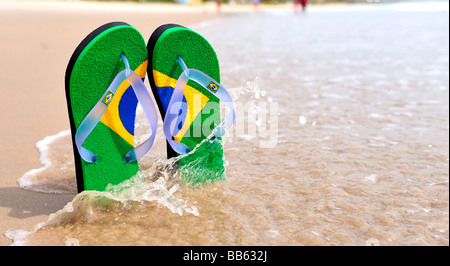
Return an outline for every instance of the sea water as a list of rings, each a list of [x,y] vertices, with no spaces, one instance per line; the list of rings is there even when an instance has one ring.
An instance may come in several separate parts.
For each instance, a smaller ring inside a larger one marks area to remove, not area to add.
[[[70,131],[64,131],[37,142],[42,168],[28,171],[18,182],[21,188],[46,193],[74,194],[74,199],[43,223],[21,230],[8,230],[5,234],[18,245],[342,245],[449,245],[449,18],[448,3],[430,3],[372,4],[343,7],[311,8],[304,14],[291,11],[269,11],[252,14],[224,15],[216,20],[191,27],[210,41],[217,52],[221,64],[222,84],[229,89],[235,101],[237,118],[232,129],[221,141],[225,152],[226,179],[194,186],[182,182],[176,167],[178,158],[167,160],[165,156],[165,140],[159,123],[154,149],[139,161],[141,173],[117,186],[110,186],[106,192],[87,191],[77,194]],[[146,139],[150,133],[142,111],[137,111],[136,142]]]

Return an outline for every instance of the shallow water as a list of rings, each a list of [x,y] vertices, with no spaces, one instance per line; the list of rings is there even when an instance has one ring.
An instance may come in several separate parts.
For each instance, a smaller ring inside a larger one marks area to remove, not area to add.
[[[17,245],[62,245],[69,244],[92,245],[365,245],[374,241],[382,245],[449,245],[449,61],[448,4],[435,3],[431,5],[415,4],[378,4],[348,7],[312,9],[306,14],[281,11],[220,17],[216,20],[191,27],[208,39],[217,51],[221,65],[223,85],[231,89],[237,109],[237,116],[233,131],[223,139],[226,161],[226,180],[193,187],[182,183],[174,167],[176,160],[164,160],[165,143],[161,131],[157,132],[156,146],[140,162],[141,174],[128,182],[107,192],[83,192],[63,209],[32,229],[5,232]],[[48,193],[77,193],[70,139],[67,130],[38,143],[43,168],[31,171],[19,180],[21,188]],[[145,139],[148,131],[142,112],[138,112],[137,139]]]

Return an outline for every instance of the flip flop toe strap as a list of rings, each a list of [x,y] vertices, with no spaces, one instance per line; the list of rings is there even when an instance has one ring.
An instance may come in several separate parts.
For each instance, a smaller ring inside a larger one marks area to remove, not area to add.
[[[157,126],[157,115],[155,106],[153,101],[148,91],[139,75],[132,71],[127,79],[130,83],[145,114],[148,121],[149,121],[152,132],[151,136],[142,143],[133,149],[125,156],[124,160],[129,163],[137,160],[146,154],[151,148],[154,142],[156,134]]]
[[[187,67],[182,58],[178,55],[177,59],[183,70],[183,71],[178,80],[168,106],[164,121],[163,130],[167,140],[172,149],[179,154],[185,154],[190,152],[190,148],[185,144],[174,140],[173,136],[177,134],[180,128],[179,125],[184,123],[187,113],[186,104],[183,103],[183,97],[184,91],[189,80],[192,80],[199,84],[206,89],[213,93],[221,102],[226,104],[229,110],[228,111],[225,119],[215,128],[213,138],[218,138],[222,137],[235,121],[235,111],[233,102],[231,97],[227,90],[215,80],[199,70],[187,68]]]
[[[127,59],[123,54],[119,57],[124,61],[126,68],[117,74],[99,101],[95,105],[81,123],[76,132],[75,137],[75,142],[79,153],[83,160],[90,163],[95,163],[97,160],[97,156],[91,151],[81,146],[96,126],[102,117],[118,88],[125,80],[129,81],[138,99],[151,126],[152,134],[149,138],[139,145],[128,152],[124,159],[128,163],[133,162],[145,155],[151,148],[154,142],[156,130],[157,120],[156,109],[150,96],[142,80],[137,73],[131,70]]]

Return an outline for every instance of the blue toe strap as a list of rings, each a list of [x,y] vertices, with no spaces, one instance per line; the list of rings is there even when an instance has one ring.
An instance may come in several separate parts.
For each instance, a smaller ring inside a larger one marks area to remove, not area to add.
[[[107,108],[119,86],[126,80],[129,81],[139,101],[150,124],[152,132],[151,136],[141,144],[128,152],[124,159],[128,163],[133,162],[145,155],[151,148],[154,142],[156,133],[157,119],[156,109],[149,93],[139,75],[130,69],[130,67],[127,59],[123,54],[120,56],[124,63],[126,68],[117,74],[101,98],[82,121],[75,134],[75,142],[80,155],[86,162],[93,163],[97,161],[97,156],[91,151],[81,146],[100,120]]]
[[[129,77],[127,78],[133,88],[139,102],[145,114],[148,121],[149,121],[152,132],[151,136],[142,143],[130,151],[124,158],[126,162],[133,162],[144,156],[151,148],[154,142],[156,134],[157,126],[157,115],[155,106],[153,101],[148,91],[139,75],[132,71]]]
[[[185,144],[174,140],[173,138],[178,132],[180,128],[178,125],[184,123],[187,114],[186,109],[183,104],[183,97],[184,91],[189,80],[192,80],[211,92],[223,103],[227,105],[229,109],[225,119],[217,127],[214,132],[214,137],[218,138],[223,136],[232,125],[235,119],[235,111],[233,102],[231,97],[227,90],[216,81],[215,80],[199,70],[187,68],[182,58],[178,55],[177,59],[183,69],[183,71],[178,80],[176,86],[169,103],[168,106],[164,121],[163,130],[167,140],[172,149],[179,154],[185,154],[190,152],[190,148]]]

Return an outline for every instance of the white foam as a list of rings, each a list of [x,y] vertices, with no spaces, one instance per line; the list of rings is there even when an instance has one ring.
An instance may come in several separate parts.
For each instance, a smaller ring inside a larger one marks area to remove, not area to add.
[[[377,177],[379,177],[375,174],[371,174],[371,175],[365,177],[364,180],[365,181],[367,181],[375,183],[377,182]]]
[[[26,238],[29,234],[33,233],[33,231],[21,230],[13,230],[9,229],[4,233],[5,237],[6,237],[13,240],[13,244],[12,242],[11,246],[25,246],[27,242],[26,243]]]
[[[382,119],[386,117],[382,115],[377,113],[372,113],[367,116],[368,118],[377,119]]]
[[[307,121],[307,120],[304,116],[300,116],[299,118],[299,122],[301,125],[305,125]]]
[[[173,194],[180,189],[178,183],[170,187],[169,182],[168,182],[171,178],[167,172],[162,172],[163,176],[152,182],[145,181],[145,177],[151,176],[156,172],[160,172],[156,167],[147,170],[116,186],[111,186],[107,187],[107,191],[112,191],[112,193],[108,192],[102,192],[101,195],[111,199],[125,203],[131,201],[135,201],[139,202],[144,201],[156,201],[171,210],[172,212],[182,216],[183,212],[190,213],[196,216],[200,215],[198,209],[194,206],[190,206],[185,200],[178,198]]]
[[[35,183],[34,179],[36,175],[45,170],[46,170],[52,166],[51,160],[49,158],[50,145],[56,140],[63,138],[71,134],[71,130],[64,130],[54,135],[48,136],[41,140],[36,143],[36,147],[40,153],[39,161],[43,166],[40,168],[31,170],[26,173],[17,181],[20,187],[21,188],[36,191],[36,187],[34,187]],[[43,188],[39,187],[38,192],[56,193],[60,193],[60,191],[55,191],[48,187],[42,191]]]
[[[280,235],[279,231],[275,230],[268,230],[269,235],[273,238],[277,238],[279,235],[280,237]]]

